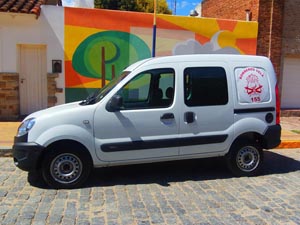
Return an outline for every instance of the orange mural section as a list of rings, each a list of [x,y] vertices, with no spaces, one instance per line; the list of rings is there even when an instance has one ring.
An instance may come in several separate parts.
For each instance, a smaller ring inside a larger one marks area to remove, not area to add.
[[[65,61],[65,65],[66,75],[65,80],[66,78],[66,84],[65,82],[66,87],[72,87],[79,86],[83,84],[93,82],[97,80],[98,79],[86,77],[81,75],[74,70],[71,61]]]
[[[257,45],[257,39],[255,38],[248,38],[250,39],[244,38],[246,39],[237,39],[235,44],[236,44],[237,47],[243,52],[251,55],[255,55],[256,53],[256,48],[251,47]]]

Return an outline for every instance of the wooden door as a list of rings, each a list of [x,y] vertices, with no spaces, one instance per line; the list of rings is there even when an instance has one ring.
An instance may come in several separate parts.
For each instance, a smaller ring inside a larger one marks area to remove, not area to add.
[[[20,98],[20,115],[27,115],[33,112],[43,109],[47,107],[47,83],[46,60],[46,45],[18,45],[19,53],[19,76]]]

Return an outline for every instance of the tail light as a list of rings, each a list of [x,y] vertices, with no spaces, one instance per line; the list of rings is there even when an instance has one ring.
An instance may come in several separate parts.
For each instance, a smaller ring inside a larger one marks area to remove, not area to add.
[[[275,88],[276,98],[276,124],[280,124],[280,105],[279,90],[278,85],[277,83]]]

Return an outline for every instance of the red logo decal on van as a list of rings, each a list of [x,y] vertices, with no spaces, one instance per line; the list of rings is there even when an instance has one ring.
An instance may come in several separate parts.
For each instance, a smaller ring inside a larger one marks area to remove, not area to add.
[[[246,67],[248,68],[244,68],[238,69],[236,70],[237,82],[238,93],[239,101],[242,103],[256,103],[265,102],[269,101],[270,97],[269,86],[267,77],[265,72],[263,69],[254,67]]]
[[[251,74],[246,78],[247,82],[247,86],[245,88],[248,95],[259,94],[263,91],[262,90],[263,86],[259,83],[259,80],[257,76],[253,74]]]

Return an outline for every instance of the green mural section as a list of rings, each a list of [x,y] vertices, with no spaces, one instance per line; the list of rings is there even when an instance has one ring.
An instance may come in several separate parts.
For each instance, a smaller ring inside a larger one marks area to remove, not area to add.
[[[102,78],[104,75],[106,80],[112,80],[113,73],[118,74],[128,65],[141,59],[147,58],[151,56],[151,52],[145,42],[135,35],[129,33],[117,31],[104,31],[92,35],[85,39],[77,48],[73,56],[72,63],[74,70],[83,76],[91,78]],[[106,74],[102,74],[104,70]]]

